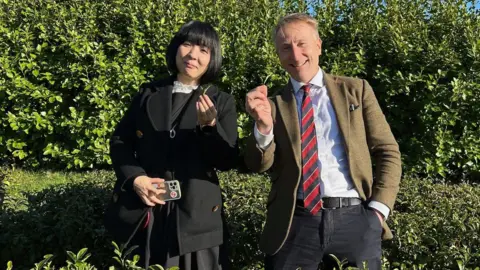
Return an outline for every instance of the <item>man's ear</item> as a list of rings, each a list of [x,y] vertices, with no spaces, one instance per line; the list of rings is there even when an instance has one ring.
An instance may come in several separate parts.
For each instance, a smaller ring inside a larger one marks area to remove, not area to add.
[[[322,40],[319,38],[318,37],[316,44],[319,50],[319,55],[323,54],[322,53],[322,49],[321,51],[322,45]]]

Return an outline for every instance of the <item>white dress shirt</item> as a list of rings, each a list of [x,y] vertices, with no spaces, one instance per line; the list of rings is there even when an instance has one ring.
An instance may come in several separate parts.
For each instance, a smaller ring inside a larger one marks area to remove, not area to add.
[[[354,197],[359,198],[359,194],[355,188],[349,172],[349,164],[344,145],[343,138],[340,132],[336,115],[323,79],[323,72],[320,67],[318,72],[309,83],[311,87],[309,94],[314,111],[314,120],[317,139],[318,155],[321,183],[321,197]],[[292,79],[291,80],[297,105],[297,111],[299,119],[301,119],[301,108],[304,91],[300,88],[305,84]],[[274,140],[273,128],[268,135],[261,134],[255,126],[254,131],[254,135],[260,148],[264,149]],[[379,211],[387,218],[390,211],[389,207],[382,203],[375,201],[370,201],[369,206]],[[298,199],[303,199],[303,189],[297,192]]]

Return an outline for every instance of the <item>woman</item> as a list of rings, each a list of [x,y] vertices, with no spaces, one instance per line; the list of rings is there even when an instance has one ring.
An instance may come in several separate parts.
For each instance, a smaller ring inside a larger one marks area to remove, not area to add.
[[[221,65],[221,53],[218,35],[211,25],[203,22],[191,21],[181,27],[169,44],[166,57],[168,66],[173,75],[164,80],[143,85],[126,113],[116,128],[111,140],[111,157],[117,177],[112,203],[115,210],[106,210],[106,226],[114,235],[117,241],[124,242],[133,234],[132,242],[139,245],[140,254],[147,257],[146,264],[160,264],[165,267],[177,266],[181,269],[228,269],[228,259],[225,250],[225,236],[221,191],[215,169],[226,170],[234,167],[237,154],[237,132],[235,103],[232,96],[219,90],[211,83],[219,73]],[[179,180],[181,199],[164,202],[161,198],[166,195],[164,183],[168,180]],[[147,207],[151,207],[146,215],[142,215]]]

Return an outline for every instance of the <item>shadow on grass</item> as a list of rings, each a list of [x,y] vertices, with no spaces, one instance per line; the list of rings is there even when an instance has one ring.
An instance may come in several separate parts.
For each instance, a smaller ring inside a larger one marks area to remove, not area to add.
[[[103,226],[103,215],[106,204],[111,194],[111,189],[108,185],[94,182],[80,182],[82,183],[65,184],[54,186],[35,193],[25,193],[26,201],[6,196],[4,208],[0,214],[0,268],[5,266],[9,260],[13,261],[15,269],[30,269],[34,264],[42,259],[45,254],[55,254],[54,264],[65,264],[67,250],[76,252],[86,246],[93,255],[89,261],[101,269],[112,262],[111,258],[113,253],[111,243],[111,238],[107,235]],[[25,204],[21,207],[17,207],[17,204]]]

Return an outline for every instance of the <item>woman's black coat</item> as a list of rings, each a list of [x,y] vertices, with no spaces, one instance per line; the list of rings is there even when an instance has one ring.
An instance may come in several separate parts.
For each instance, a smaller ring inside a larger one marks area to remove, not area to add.
[[[107,210],[105,224],[108,230],[112,232],[118,241],[125,241],[133,231],[145,206],[133,190],[133,180],[140,175],[163,178],[167,180],[175,179],[180,181],[182,198],[176,202],[176,210],[177,232],[180,255],[198,250],[219,245],[223,243],[222,198],[219,183],[215,170],[228,170],[235,166],[238,154],[237,141],[237,118],[234,98],[212,85],[205,91],[217,108],[217,120],[214,128],[199,129],[195,103],[206,87],[202,86],[194,91],[183,111],[172,111],[172,99],[173,77],[164,80],[143,85],[140,91],[134,98],[128,110],[116,128],[110,142],[111,158],[117,178],[111,204],[114,210]],[[183,113],[183,117],[177,116]]]

